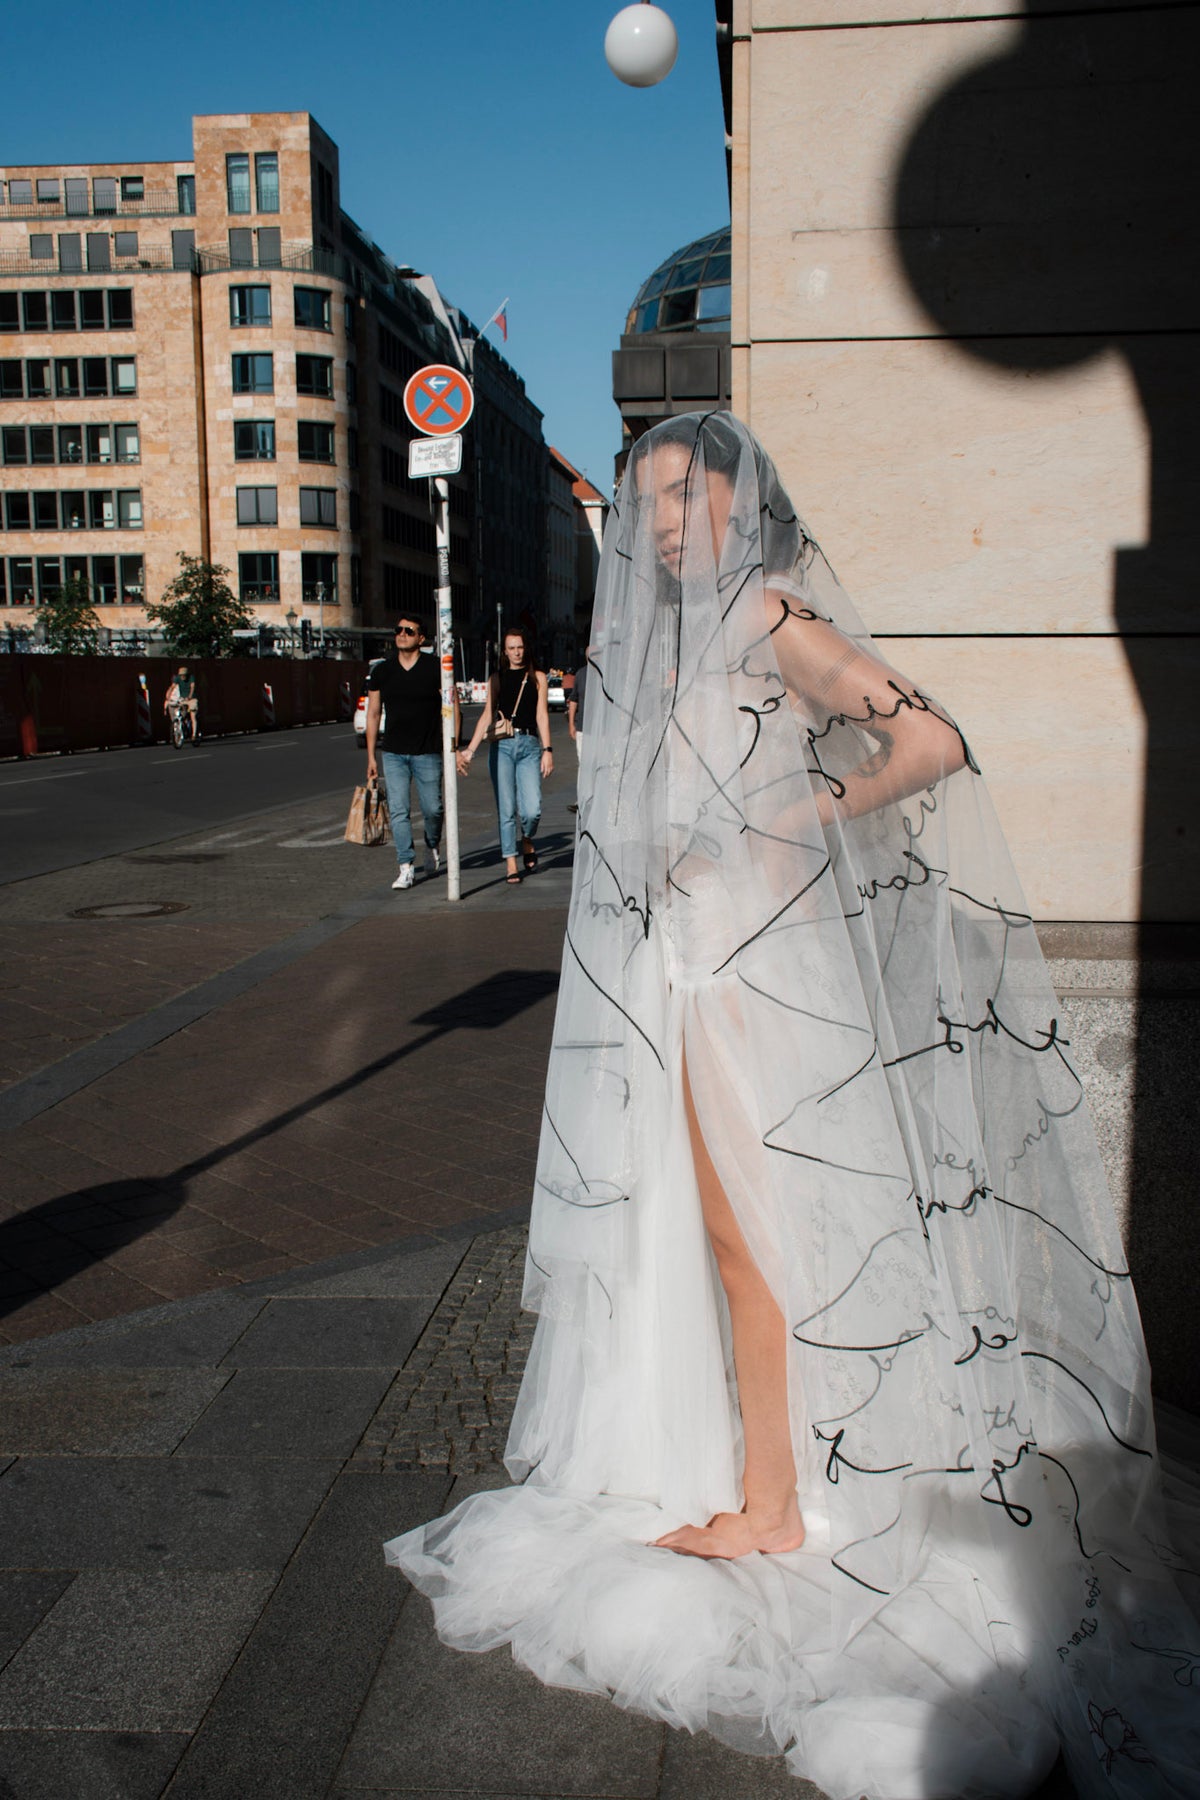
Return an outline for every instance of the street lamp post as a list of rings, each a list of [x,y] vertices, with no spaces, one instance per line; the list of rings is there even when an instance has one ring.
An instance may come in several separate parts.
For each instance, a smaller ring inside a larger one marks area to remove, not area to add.
[[[285,616],[288,632],[289,655],[294,658],[295,654],[295,628],[298,616],[293,608],[289,608]]]
[[[325,586],[322,580],[316,584],[316,595],[318,604],[319,620],[318,625],[319,653],[323,660],[325,654],[325,640],[323,616],[325,597]]]

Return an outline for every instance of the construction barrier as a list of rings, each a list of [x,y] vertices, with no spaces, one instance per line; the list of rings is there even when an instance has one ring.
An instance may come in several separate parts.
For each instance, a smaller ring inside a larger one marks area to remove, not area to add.
[[[140,743],[150,743],[154,741],[154,734],[147,681],[145,673],[139,673],[137,678],[136,699],[136,741]]]
[[[276,719],[273,689],[269,683],[264,682],[262,686],[262,712],[261,721],[262,729],[267,730],[275,729]]]
[[[165,739],[168,729],[161,709],[179,658],[134,658],[17,653],[0,656],[0,757],[32,756],[38,753],[118,747]],[[277,729],[341,720],[346,676],[354,692],[361,692],[368,664],[360,660],[264,658],[189,659],[189,668],[196,681],[200,731],[204,738],[262,730],[267,689]],[[136,707],[129,706],[130,684],[137,688]]]

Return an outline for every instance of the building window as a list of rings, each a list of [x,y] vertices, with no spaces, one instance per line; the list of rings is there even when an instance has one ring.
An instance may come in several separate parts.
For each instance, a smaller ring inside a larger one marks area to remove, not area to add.
[[[46,331],[49,327],[49,313],[46,292],[27,292],[22,295],[22,299],[25,327],[26,331]]]
[[[109,233],[97,234],[88,233],[87,238],[87,268],[92,271],[104,271],[111,268],[111,255],[112,239]]]
[[[0,399],[23,399],[22,372],[22,364],[18,359],[0,360]]]
[[[111,427],[107,424],[89,424],[86,428],[86,459],[89,464],[107,464],[113,461],[113,441]]]
[[[176,177],[177,185],[177,210],[180,215],[194,216],[196,210],[195,187],[195,175],[181,175]]]
[[[57,530],[59,525],[59,514],[58,495],[56,491],[38,491],[33,494],[33,529],[38,530]]]
[[[357,468],[359,464],[359,450],[358,429],[350,426],[347,431],[348,464],[351,469]]]
[[[88,199],[88,182],[86,178],[68,177],[64,181],[65,195],[65,210],[68,215],[87,215],[89,210]]]
[[[141,490],[120,490],[118,494],[118,514],[120,527],[124,529],[141,529],[143,524],[142,499]]]
[[[249,155],[239,154],[226,155],[227,211],[232,214],[247,214],[251,211]]]
[[[349,526],[351,530],[357,532],[361,527],[361,512],[360,497],[357,491],[351,491],[349,495]]]
[[[86,522],[86,495],[81,491],[63,491],[61,495],[62,523],[64,529],[73,530],[84,529]]]
[[[11,206],[28,206],[33,204],[33,189],[31,180],[22,178],[9,180],[9,197]]]
[[[60,185],[57,178],[37,178],[36,187],[38,204],[57,204],[60,198]]]
[[[234,423],[234,454],[236,460],[275,460],[275,426],[272,420],[239,420]]]
[[[92,529],[115,529],[116,515],[113,490],[88,490],[89,524]]]
[[[133,311],[133,289],[106,289],[109,329],[114,330],[133,329],[134,320]]]
[[[334,426],[320,423],[300,422],[298,426],[298,450],[299,460],[308,462],[333,463],[335,459]]]
[[[0,331],[15,332],[20,331],[20,315],[19,298],[17,293],[0,293]]]
[[[117,188],[116,179],[111,177],[98,177],[93,179],[93,212],[97,215],[114,214],[117,209]]]
[[[239,587],[241,600],[248,604],[273,604],[278,598],[279,591],[278,576],[278,556],[276,552],[243,552],[239,554]]]
[[[236,494],[237,522],[239,526],[251,526],[256,525],[273,526],[277,525],[277,488],[273,487],[237,487]]]
[[[338,559],[336,555],[304,552],[301,558],[302,601],[309,606],[337,606],[339,602],[338,589]]]
[[[253,231],[248,228],[230,228],[228,234],[230,268],[249,268],[253,266]]]
[[[262,227],[257,230],[258,262],[261,268],[277,268],[282,266],[281,231],[275,227]]]
[[[55,391],[58,398],[78,398],[81,394],[79,363],[77,358],[55,359]]]
[[[99,289],[84,289],[79,294],[81,328],[85,330],[102,330],[106,328],[106,315],[104,291]]]
[[[135,555],[123,555],[119,558],[121,575],[120,584],[120,599],[123,604],[142,604],[144,597],[144,560],[141,554]]]
[[[336,489],[301,487],[299,491],[300,503],[300,525],[336,529]]]
[[[94,603],[105,605],[115,604],[117,599],[116,568],[116,558],[112,556],[98,556],[91,559],[91,584]]]
[[[29,252],[31,259],[53,261],[53,239],[50,233],[31,233],[29,240]]]
[[[120,181],[122,202],[141,202],[144,198],[144,177],[139,176],[121,176]]]
[[[331,327],[330,295],[329,291],[297,286],[294,291],[294,319],[297,327],[329,331]]]
[[[107,359],[100,357],[83,358],[84,392],[86,397],[105,397],[108,392],[108,368]]]
[[[79,233],[58,235],[59,266],[60,272],[80,272],[83,266],[81,238]]]
[[[137,423],[118,423],[114,429],[116,462],[126,464],[140,463],[140,435]]]
[[[334,190],[332,172],[324,165],[317,162],[316,167],[319,215],[322,223],[332,227],[334,220]]]
[[[28,606],[33,604],[34,597],[33,580],[33,567],[31,558],[11,558],[9,566],[9,584],[10,604],[17,606]]]
[[[77,330],[76,297],[73,291],[56,290],[51,293],[51,328],[55,331],[73,331]]]
[[[26,393],[29,398],[49,398],[51,394],[50,377],[50,359],[38,358],[26,361]]]
[[[10,491],[5,495],[6,511],[6,526],[8,530],[29,530],[31,521],[30,499],[28,494]]]
[[[0,451],[5,466],[25,466],[29,460],[28,455],[26,430],[24,426],[12,427],[0,427]]]
[[[136,359],[132,357],[115,357],[111,359],[112,385],[111,390],[114,395],[131,395],[137,392]]]
[[[229,289],[230,311],[230,324],[234,327],[271,326],[271,291],[269,285],[255,286],[233,286]]]
[[[298,394],[321,397],[333,397],[333,363],[332,358],[298,354],[296,358],[296,386]]]
[[[114,253],[118,258],[138,257],[138,233],[134,231],[115,232],[113,240]]]
[[[249,354],[235,354],[232,359],[233,393],[273,393],[273,356],[269,353]]]
[[[357,404],[357,382],[356,365],[347,363],[345,374],[346,382],[346,395],[348,403]]]
[[[195,237],[194,230],[173,230],[171,234],[172,256],[172,267],[176,269],[191,269],[193,261]]]
[[[38,557],[37,562],[38,590],[40,600],[45,601],[62,588],[61,559],[54,557]]]
[[[361,607],[362,571],[361,566],[362,560],[360,555],[355,554],[351,556],[351,606],[356,609]]]
[[[77,425],[58,426],[57,438],[58,444],[58,461],[63,464],[77,464],[83,462],[83,442],[82,427]]]
[[[258,213],[279,213],[280,207],[278,153],[258,153],[255,157],[257,208]]]

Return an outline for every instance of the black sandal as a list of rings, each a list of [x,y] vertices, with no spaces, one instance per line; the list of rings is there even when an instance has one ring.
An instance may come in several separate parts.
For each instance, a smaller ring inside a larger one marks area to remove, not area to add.
[[[537,850],[530,839],[527,837],[522,840],[522,856],[525,869],[531,873],[537,870],[538,862]]]
[[[522,881],[523,877],[520,873],[516,871],[506,873],[506,885],[519,885]]]

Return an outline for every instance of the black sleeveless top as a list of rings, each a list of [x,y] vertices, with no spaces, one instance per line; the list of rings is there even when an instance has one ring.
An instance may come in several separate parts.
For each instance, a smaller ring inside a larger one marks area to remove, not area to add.
[[[534,670],[520,670],[504,669],[499,672],[498,710],[511,720],[517,728],[537,735],[537,679]],[[524,692],[520,696],[519,707],[517,701],[522,681],[525,680]]]

